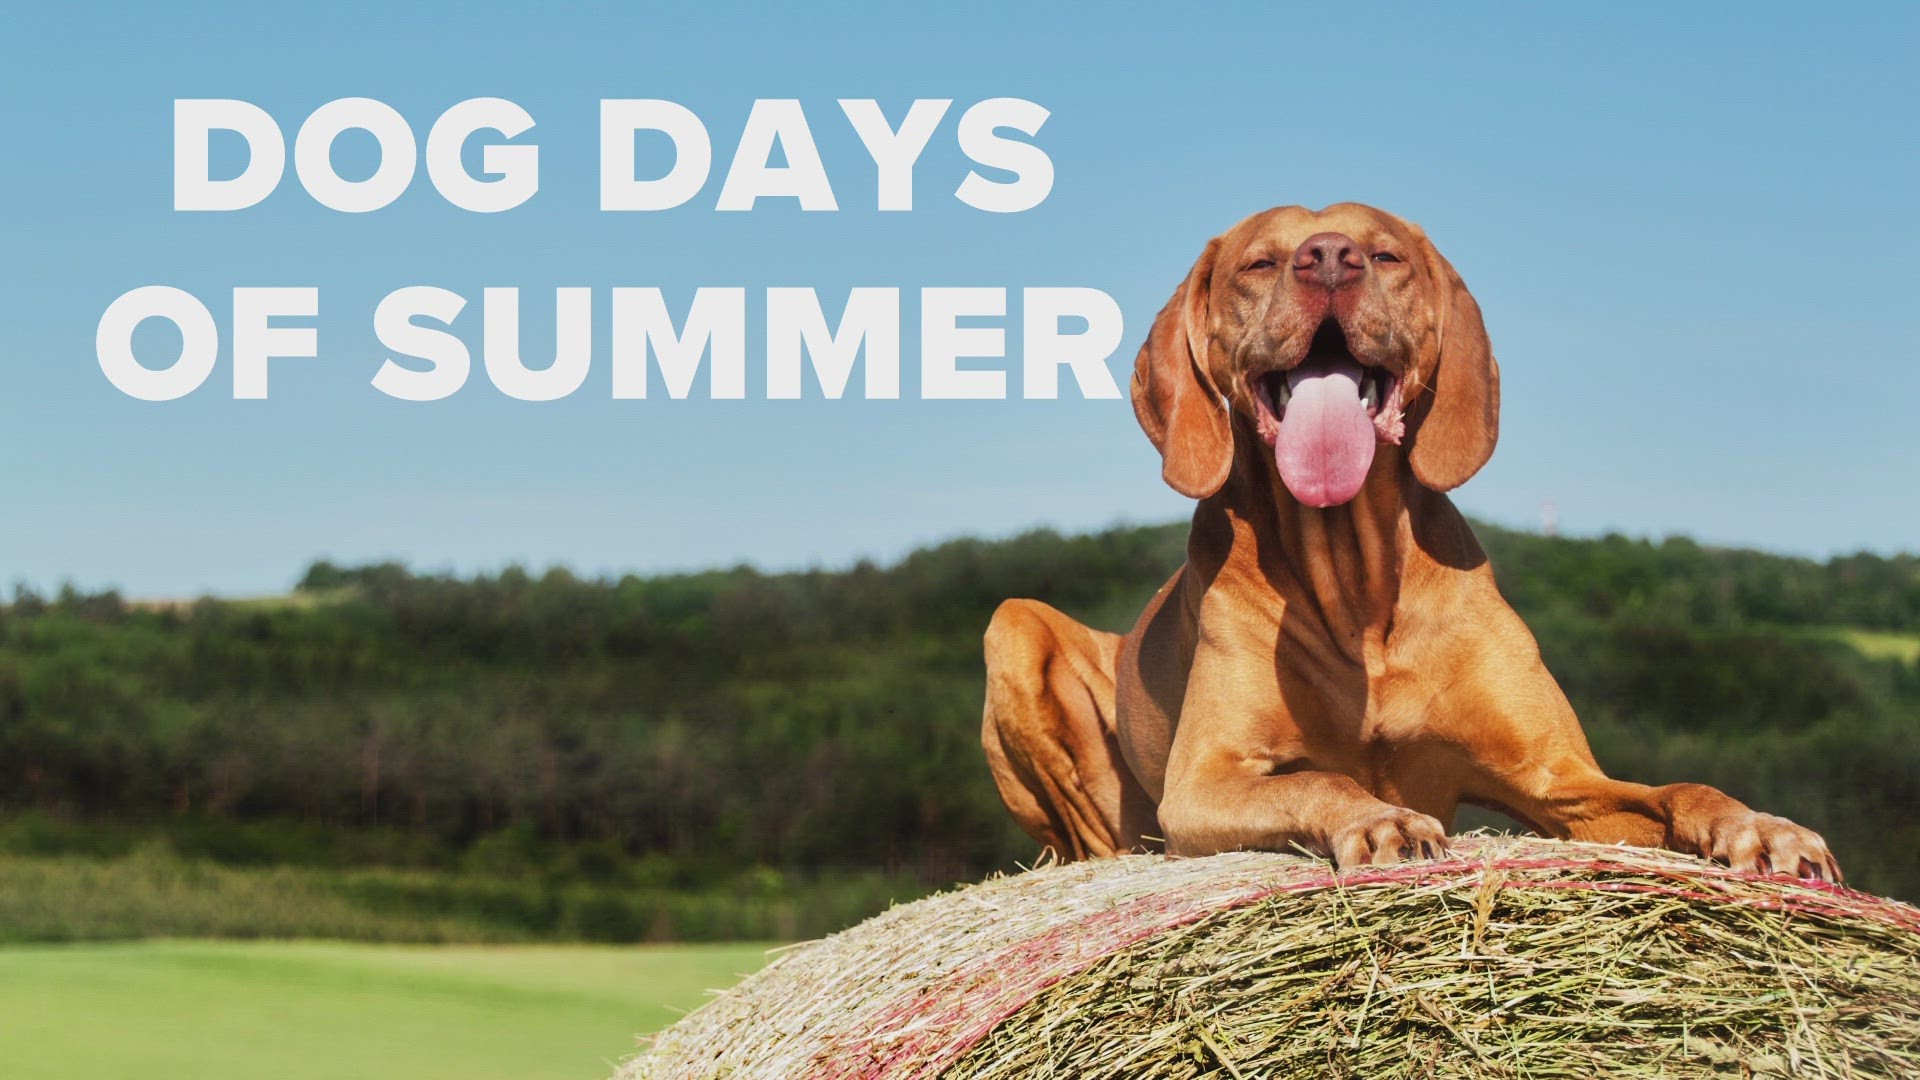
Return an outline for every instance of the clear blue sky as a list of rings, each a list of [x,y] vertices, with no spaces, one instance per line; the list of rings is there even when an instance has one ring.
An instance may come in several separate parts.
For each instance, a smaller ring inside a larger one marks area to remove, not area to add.
[[[1506,376],[1501,452],[1457,497],[1469,512],[1524,526],[1552,499],[1568,532],[1670,533],[1809,554],[1916,547],[1920,306],[1915,6],[1791,5],[1260,5],[1048,10],[1042,5],[814,5],[775,15],[716,4],[577,8],[472,3],[408,6],[87,7],[10,14],[0,33],[0,581],[121,587],[138,596],[282,590],[311,559],[401,558],[427,569],[564,563],[589,574],[750,561],[773,568],[894,556],[925,541],[1047,524],[1072,529],[1184,515],[1123,401],[933,403],[900,401],[612,401],[603,346],[586,388],[552,404],[505,400],[478,374],[457,397],[428,405],[391,400],[367,384],[384,354],[369,329],[376,299],[401,285],[435,284],[471,296],[470,339],[482,285],[522,286],[531,358],[554,285],[734,285],[813,285],[834,303],[848,285],[1086,285],[1111,292],[1128,316],[1120,377],[1154,313],[1211,234],[1267,205],[1362,199],[1424,223],[1481,299]],[[368,95],[396,106],[421,134],[444,107],[469,96],[509,97],[535,116],[541,192],[518,210],[484,217],[448,207],[424,180],[385,211],[347,216],[320,208],[289,179],[264,205],[231,215],[172,212],[170,104],[177,97],[241,97],[267,108],[289,133],[323,101]],[[232,401],[226,363],[200,393],[173,403],[141,403],[114,390],[93,360],[94,323],[114,296],[145,283],[194,290],[224,319],[232,285],[319,285],[321,358],[276,363],[270,401]],[[597,210],[597,100],[663,96],[692,107],[714,133],[716,173],[692,204],[658,215]],[[748,215],[713,212],[724,166],[753,98],[802,99],[843,208],[825,215],[769,203]],[[1040,138],[1058,172],[1051,198],[1026,214],[986,215],[947,197],[966,169],[951,134],[961,107],[993,95],[1027,97],[1053,110]],[[873,169],[833,102],[875,96],[895,120],[915,96],[956,99],[918,170],[914,213],[875,212]]]

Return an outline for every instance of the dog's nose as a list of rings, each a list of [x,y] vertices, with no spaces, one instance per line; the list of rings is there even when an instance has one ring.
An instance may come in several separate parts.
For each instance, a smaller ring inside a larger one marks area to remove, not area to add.
[[[1331,290],[1359,279],[1366,269],[1366,258],[1359,245],[1351,238],[1340,232],[1322,232],[1312,236],[1299,245],[1292,258],[1293,273],[1304,283],[1320,285]]]

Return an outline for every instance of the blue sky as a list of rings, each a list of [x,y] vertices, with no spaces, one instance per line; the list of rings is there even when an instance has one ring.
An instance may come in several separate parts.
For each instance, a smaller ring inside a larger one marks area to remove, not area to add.
[[[1528,526],[1551,499],[1566,531],[1668,534],[1810,554],[1915,547],[1920,446],[1911,418],[1920,330],[1913,7],[1706,5],[1265,5],[1168,11],[972,4],[924,14],[907,5],[837,4],[773,14],[720,4],[677,8],[342,4],[284,14],[269,4],[163,13],[154,4],[11,16],[0,42],[0,236],[0,581],[120,587],[138,596],[283,590],[311,559],[399,558],[435,570],[564,563],[589,574],[750,561],[773,568],[889,556],[946,536],[1169,519],[1185,513],[1123,401],[918,401],[834,401],[612,401],[602,340],[586,387],[556,403],[513,402],[476,377],[455,397],[428,405],[391,400],[368,385],[385,352],[371,334],[372,306],[395,287],[431,283],[470,297],[465,336],[476,342],[481,287],[520,286],[529,359],[539,357],[554,285],[594,285],[603,334],[606,288],[804,285],[836,304],[853,285],[937,285],[1079,285],[1107,290],[1127,314],[1127,340],[1111,363],[1122,380],[1149,321],[1210,235],[1270,204],[1367,200],[1424,223],[1481,299],[1506,378],[1501,452],[1456,498],[1471,514]],[[171,211],[171,101],[237,96],[265,107],[288,133],[317,105],[347,95],[385,100],[424,132],[445,107],[472,96],[508,97],[535,117],[542,187],[518,210],[479,216],[446,205],[421,176],[392,207],[360,216],[324,210],[289,180],[261,206],[227,215]],[[318,285],[321,357],[275,363],[269,401],[233,401],[226,362],[200,392],[169,404],[134,401],[109,385],[92,356],[95,321],[116,295],[147,283],[195,291],[223,320],[233,285]],[[597,209],[597,100],[666,97],[694,109],[712,133],[717,167],[698,198],[662,214],[604,214]],[[843,209],[810,215],[776,201],[743,215],[712,210],[733,145],[755,97],[802,100]],[[952,134],[964,106],[996,96],[1028,97],[1053,111],[1040,136],[1057,178],[1041,208],[1012,216],[977,212],[947,195],[967,169]],[[916,96],[956,100],[916,172],[916,211],[877,213],[872,166],[834,102],[876,97],[895,121]],[[902,359],[911,374],[918,346],[909,321]]]

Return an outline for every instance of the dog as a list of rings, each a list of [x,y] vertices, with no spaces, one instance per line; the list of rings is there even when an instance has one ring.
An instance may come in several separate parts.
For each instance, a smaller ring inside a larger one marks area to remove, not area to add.
[[[1447,495],[1485,465],[1497,442],[1501,382],[1477,301],[1421,228],[1376,208],[1345,202],[1316,212],[1295,205],[1254,214],[1211,241],[1153,324],[1130,381],[1135,417],[1161,455],[1164,482],[1197,502],[1183,564],[1123,636],[1092,629],[1033,599],[1004,601],[985,634],[987,685],[982,740],[1001,798],[1027,833],[1068,860],[1160,849],[1187,857],[1240,849],[1308,849],[1344,868],[1444,856],[1451,821],[1460,803],[1493,808],[1543,836],[1674,849],[1747,870],[1839,882],[1841,870],[1820,835],[1698,783],[1654,787],[1606,777],[1528,629],[1500,596],[1483,549]]]

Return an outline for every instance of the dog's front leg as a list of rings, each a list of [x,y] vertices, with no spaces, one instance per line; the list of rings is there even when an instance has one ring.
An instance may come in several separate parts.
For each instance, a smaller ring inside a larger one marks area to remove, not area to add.
[[[1340,869],[1438,856],[1447,851],[1446,828],[1435,818],[1379,800],[1345,774],[1305,769],[1274,774],[1269,763],[1215,746],[1183,756],[1177,742],[1158,814],[1169,854],[1191,856],[1246,849],[1285,851],[1297,846],[1333,859]]]
[[[1566,698],[1531,648],[1487,656],[1474,675],[1450,686],[1437,734],[1473,749],[1476,778],[1466,784],[1466,798],[1506,806],[1536,828],[1560,838],[1664,848],[1713,859],[1739,870],[1839,881],[1839,867],[1820,835],[1783,817],[1758,812],[1712,786],[1687,783],[1652,786],[1610,778],[1600,769]]]
[[[1540,791],[1525,809],[1539,824],[1558,834],[1580,840],[1662,847],[1711,859],[1743,871],[1840,882],[1841,871],[1822,836],[1781,816],[1758,812],[1713,787],[1690,783],[1650,786],[1607,778],[1588,761],[1567,760],[1544,771],[1562,778],[1551,790]]]

